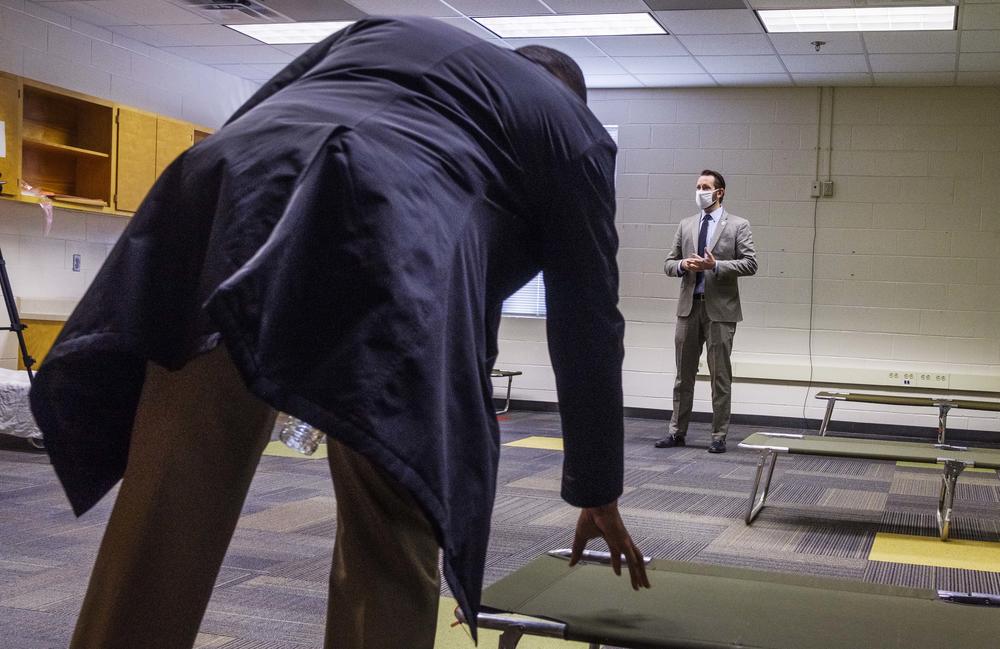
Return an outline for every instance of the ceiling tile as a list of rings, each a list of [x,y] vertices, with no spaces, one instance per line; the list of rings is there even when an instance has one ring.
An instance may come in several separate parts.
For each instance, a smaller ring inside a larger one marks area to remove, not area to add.
[[[235,45],[255,45],[257,41],[241,33],[221,25],[207,24],[199,25],[163,25],[147,28],[150,32],[154,32],[158,38],[168,41],[161,46],[212,46]],[[140,36],[121,31],[126,35],[139,40],[145,40]],[[144,41],[160,47],[162,43],[154,43],[150,41]],[[121,29],[129,29],[125,27]]]
[[[898,72],[954,72],[956,60],[956,54],[873,54],[868,57],[872,71],[877,73]]]
[[[1000,29],[1000,4],[993,3],[989,4],[973,4],[965,3],[960,12],[960,22],[962,30],[995,30]]]
[[[545,4],[557,13],[562,14],[589,14],[612,13],[633,13],[648,12],[649,8],[643,0],[545,0]]]
[[[160,48],[164,51],[195,61],[212,65],[217,64],[260,63],[286,63],[294,59],[292,55],[267,45],[262,44],[247,46],[191,47],[172,47]]]
[[[707,74],[637,74],[635,77],[647,87],[691,87],[716,86],[717,84],[711,76]]]
[[[641,82],[631,75],[593,75],[584,77],[588,88],[620,88],[643,87]]]
[[[606,54],[587,39],[582,37],[561,37],[559,38],[511,38],[503,40],[515,49],[527,45],[541,45],[558,50],[574,58],[583,57],[606,57]]]
[[[905,53],[952,53],[957,51],[958,31],[927,31],[925,32],[865,32],[863,36],[868,52],[880,54]]]
[[[778,56],[702,56],[697,59],[709,73],[732,73],[739,74],[762,73],[783,73],[785,70]]]
[[[727,86],[786,86],[792,84],[792,78],[787,74],[713,74],[713,76],[720,85]]]
[[[141,42],[154,47],[189,45],[191,43],[180,42],[176,42],[176,39],[165,34],[160,33],[150,27],[139,25],[108,25],[108,29],[115,33]]]
[[[481,17],[500,16],[514,16],[550,14],[554,13],[538,0],[448,0],[448,4],[467,16]]]
[[[458,12],[438,0],[408,0],[405,4],[395,0],[346,0],[351,4],[371,15],[416,15],[436,17],[459,16]]]
[[[575,59],[581,68],[585,75],[624,75],[628,73],[613,59],[609,57],[603,56],[601,57],[581,57]]]
[[[746,10],[698,10],[694,11],[658,11],[654,14],[665,27],[673,34],[705,34],[709,35],[747,33],[762,33],[763,29],[752,11]]]
[[[629,72],[635,74],[703,74],[705,70],[691,57],[616,57],[616,61]]]
[[[988,31],[963,31],[961,41],[961,52],[995,52],[1000,51],[1000,31],[992,30]]]
[[[782,56],[782,60],[789,71],[795,73],[868,73],[868,65],[864,55],[837,55],[815,54],[813,55],[788,55]]]
[[[868,86],[872,85],[872,78],[870,74],[847,73],[793,73],[792,77],[796,84],[802,86],[820,86],[824,85],[837,86]]]
[[[292,55],[297,56],[308,50],[313,44],[281,44],[279,45],[273,45],[274,48]]]
[[[698,56],[707,55],[752,55],[763,54],[774,55],[774,49],[765,34],[732,34],[722,38],[699,36],[682,36],[678,37],[691,54]]]
[[[901,72],[881,73],[875,72],[874,77],[875,85],[934,86],[950,86],[954,85],[955,79],[955,72],[917,72],[911,73]]]
[[[728,9],[745,9],[746,6],[743,0],[646,0],[646,4],[652,9],[658,11],[695,10]]]
[[[961,53],[959,56],[959,70],[964,71],[980,71],[991,72],[1000,70],[1000,53]]]
[[[787,33],[769,34],[768,36],[779,54],[807,55],[817,53],[813,41],[823,41],[824,43],[821,47],[821,54],[864,54],[865,50],[859,33],[848,32],[830,32],[826,33]]]
[[[812,9],[816,8],[817,0],[749,0],[748,4],[754,9]],[[822,5],[825,8],[850,7],[855,6],[854,0],[823,0]]]
[[[335,20],[356,20],[365,16],[365,12],[341,0],[264,0],[263,4],[296,22]]]
[[[588,39],[607,54],[613,56],[686,56],[687,52],[676,37],[660,35],[638,35],[634,36],[614,36],[592,37]]]
[[[209,20],[192,11],[187,10],[164,0],[145,0],[138,2],[131,0],[92,0],[85,3],[94,8],[121,18],[120,24],[154,25],[165,24],[190,24],[209,23]]]

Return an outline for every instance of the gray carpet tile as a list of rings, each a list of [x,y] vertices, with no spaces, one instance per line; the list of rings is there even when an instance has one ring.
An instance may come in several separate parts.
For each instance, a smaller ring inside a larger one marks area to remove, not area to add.
[[[849,459],[796,456],[779,458],[768,503],[751,527],[742,522],[759,455],[736,448],[739,440],[762,427],[732,426],[728,454],[707,455],[709,424],[692,423],[685,448],[655,449],[652,442],[664,435],[665,420],[626,420],[626,477],[620,505],[634,539],[647,554],[660,558],[859,579],[880,583],[1000,593],[1000,573],[871,561],[866,559],[878,532],[936,537],[935,509],[940,486],[940,470]],[[322,644],[327,584],[336,524],[335,501],[326,461],[266,456],[260,462],[241,519],[225,559],[196,646],[200,649],[302,649]],[[82,518],[74,518],[45,456],[18,440],[0,437],[0,636],[3,649],[50,649],[67,645],[115,493]],[[501,450],[497,496],[484,576],[488,586],[547,550],[570,547],[578,511],[560,500],[562,452],[504,446]],[[958,485],[952,531],[954,538],[1000,543],[1000,484],[994,474],[965,472]],[[521,411],[501,418],[502,443],[533,436],[559,436],[559,414]],[[778,432],[810,432],[797,429],[769,429]],[[592,541],[590,548],[603,549],[605,544]]]

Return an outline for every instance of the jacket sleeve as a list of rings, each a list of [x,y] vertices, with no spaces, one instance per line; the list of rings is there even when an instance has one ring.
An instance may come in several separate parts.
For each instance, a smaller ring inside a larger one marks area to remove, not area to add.
[[[682,250],[682,241],[683,221],[678,225],[671,250],[664,263],[664,270],[665,274],[671,277],[679,277],[685,273],[680,267],[680,263],[684,258]]]
[[[717,276],[721,277],[734,276],[750,276],[756,273],[758,266],[750,225],[748,221],[742,221],[737,229],[735,247],[735,257],[731,260],[717,260]]]
[[[617,307],[618,293],[618,272],[616,260],[618,238],[614,222],[614,148],[610,142],[595,144],[563,173],[558,173],[548,204],[549,213],[543,216],[542,264],[546,291],[548,344],[557,387],[565,447],[562,486],[562,499],[578,507],[599,506],[613,501],[622,493],[623,469],[623,419],[622,374],[624,320]]]

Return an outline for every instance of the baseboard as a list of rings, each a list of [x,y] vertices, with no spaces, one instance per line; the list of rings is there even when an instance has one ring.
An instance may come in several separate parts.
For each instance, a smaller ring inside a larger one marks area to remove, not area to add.
[[[898,437],[914,439],[937,440],[937,429],[933,428],[903,425],[841,421],[833,419],[828,428],[828,434],[863,435],[885,437]],[[751,426],[801,429],[818,431],[821,421],[818,419],[733,413],[730,420],[732,424]],[[948,441],[1000,443],[1000,433],[992,431],[949,428],[947,432]],[[668,421],[672,411],[652,408],[624,407],[624,414],[627,417]],[[511,400],[510,411],[516,410],[546,412],[558,412],[558,404],[553,402],[522,400]],[[694,412],[691,417],[692,421],[699,423],[711,423],[712,415],[706,412]],[[494,400],[498,407],[503,407],[503,400]]]

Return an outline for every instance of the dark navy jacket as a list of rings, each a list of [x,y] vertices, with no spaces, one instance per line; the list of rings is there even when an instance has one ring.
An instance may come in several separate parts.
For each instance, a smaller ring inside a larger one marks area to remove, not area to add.
[[[621,495],[623,470],[621,373],[623,321],[618,309],[613,177],[615,146],[586,105],[546,71],[517,54],[431,19],[366,19],[312,47],[258,91],[220,131],[180,156],[158,180],[71,317],[37,375],[30,401],[56,471],[78,515],[90,508],[123,476],[130,433],[147,360],[174,370],[224,340],[250,389],[271,405],[313,424],[371,459],[407,487],[433,523],[443,549],[445,576],[470,620],[479,603],[499,451],[489,374],[495,358],[501,301],[539,271],[545,271],[549,349],[557,384],[565,445],[562,496],[574,506],[602,506]]]

